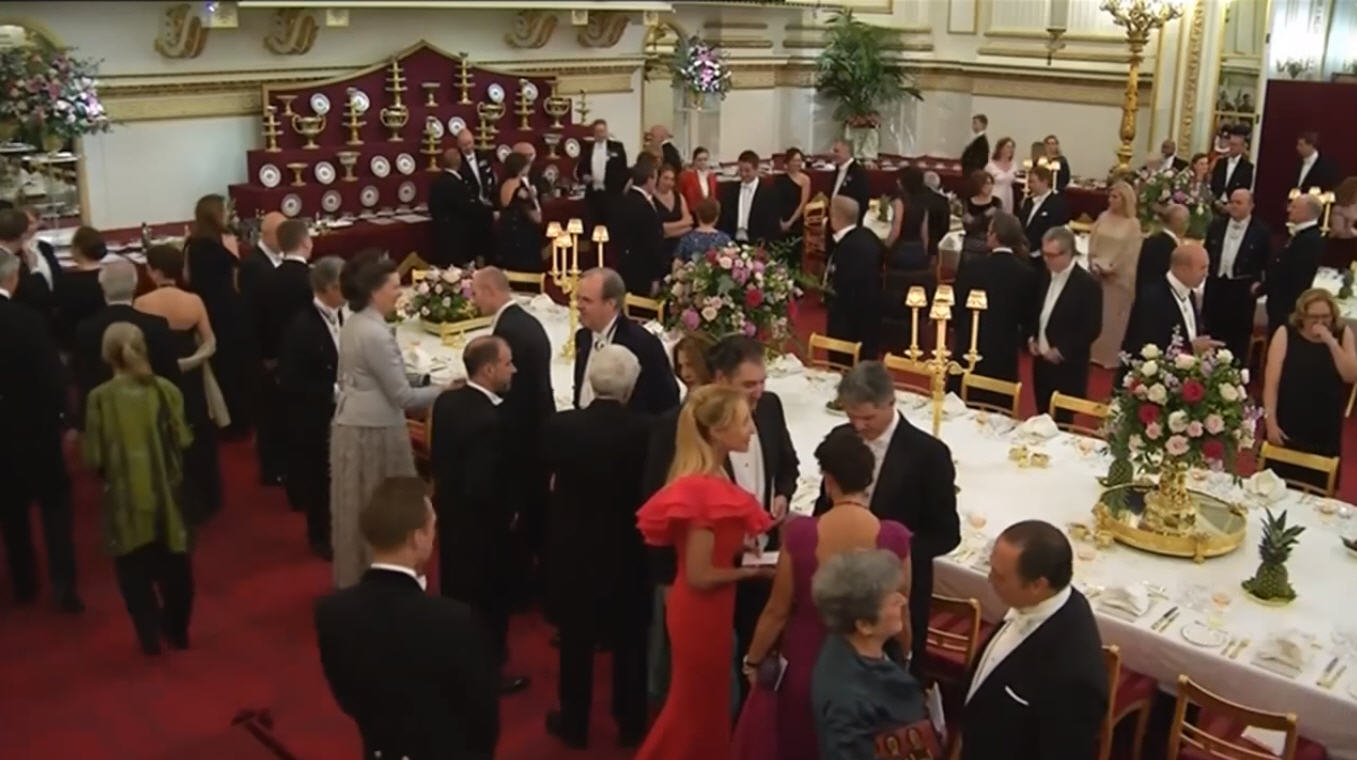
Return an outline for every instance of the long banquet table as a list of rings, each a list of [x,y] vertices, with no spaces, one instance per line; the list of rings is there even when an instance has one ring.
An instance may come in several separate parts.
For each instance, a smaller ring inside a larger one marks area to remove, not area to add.
[[[1198,481],[1195,486],[1250,505],[1249,536],[1236,552],[1199,566],[1118,546],[1098,551],[1094,560],[1075,562],[1075,584],[1086,590],[1138,581],[1162,585],[1169,595],[1133,624],[1099,611],[1098,620],[1105,642],[1119,644],[1126,666],[1156,678],[1169,692],[1181,672],[1210,689],[1264,709],[1297,713],[1302,734],[1326,745],[1334,759],[1357,760],[1357,611],[1345,582],[1357,568],[1357,559],[1345,555],[1338,533],[1357,534],[1357,519],[1320,513],[1320,500],[1288,492],[1272,509],[1288,509],[1291,520],[1307,527],[1288,568],[1300,598],[1284,609],[1261,606],[1245,598],[1238,584],[1257,568],[1258,519],[1263,511],[1223,478]],[[1100,492],[1094,477],[1105,472],[1108,463],[1096,441],[1063,434],[1038,447],[1053,459],[1048,469],[1021,469],[1008,460],[1008,449],[1019,440],[1017,431],[1000,432],[997,416],[982,422],[969,411],[944,420],[940,437],[950,445],[957,466],[958,504],[965,536],[957,552],[937,560],[936,592],[980,599],[987,619],[999,619],[1004,609],[990,591],[979,558],[986,558],[985,544],[1017,519],[1040,518],[1062,527],[1074,521],[1091,523],[1091,509]],[[792,509],[807,514],[819,486],[812,452],[825,433],[845,419],[824,408],[834,391],[838,376],[802,368],[794,358],[784,357],[771,363],[767,389],[780,395],[803,473]],[[415,323],[405,323],[396,331],[411,370],[426,372],[439,384],[464,375],[459,348],[446,346]],[[1293,627],[1316,635],[1309,664],[1294,680],[1264,670],[1251,661],[1268,634]],[[568,329],[565,309],[540,295],[524,305],[543,322],[557,356],[551,371],[558,408],[570,407],[572,364],[560,354]],[[1248,637],[1251,643],[1237,659],[1226,659],[1221,648],[1205,649],[1186,642],[1180,632],[1183,625],[1216,617],[1210,597],[1220,591],[1231,601],[1217,620],[1232,637]],[[927,430],[930,412],[922,397],[901,393],[899,408],[912,423]],[[1346,675],[1327,691],[1315,685],[1322,671],[1342,650],[1349,666]],[[1162,634],[1150,630],[1150,625],[1175,604],[1184,611]]]

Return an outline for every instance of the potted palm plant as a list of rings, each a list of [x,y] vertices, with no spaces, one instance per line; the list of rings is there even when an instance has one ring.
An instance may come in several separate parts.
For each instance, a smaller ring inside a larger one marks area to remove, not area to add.
[[[817,93],[835,102],[834,117],[844,124],[844,135],[853,147],[855,155],[874,158],[878,151],[881,108],[909,97],[922,100],[922,96],[911,75],[896,56],[887,53],[896,34],[888,29],[871,25],[855,19],[851,11],[836,15],[831,21],[828,33],[828,43],[817,59],[815,85]]]

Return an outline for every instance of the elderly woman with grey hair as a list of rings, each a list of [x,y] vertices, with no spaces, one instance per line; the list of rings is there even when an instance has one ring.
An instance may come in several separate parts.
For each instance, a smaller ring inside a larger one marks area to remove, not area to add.
[[[812,706],[822,760],[859,760],[873,757],[877,737],[927,718],[923,692],[918,682],[904,668],[886,656],[883,645],[899,633],[906,620],[905,597],[899,592],[901,568],[899,558],[891,551],[879,550],[856,550],[837,555],[820,567],[812,582],[812,597],[829,632],[815,666],[812,679]]]

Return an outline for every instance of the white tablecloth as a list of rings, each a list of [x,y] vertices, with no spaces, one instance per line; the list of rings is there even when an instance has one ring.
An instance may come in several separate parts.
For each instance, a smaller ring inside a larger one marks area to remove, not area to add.
[[[1135,624],[1098,613],[1104,641],[1120,645],[1126,666],[1156,678],[1169,690],[1180,672],[1221,694],[1264,709],[1296,712],[1303,735],[1325,744],[1334,758],[1357,760],[1357,609],[1349,584],[1357,574],[1357,558],[1346,555],[1338,535],[1357,534],[1357,518],[1321,514],[1318,501],[1290,492],[1272,508],[1289,510],[1290,520],[1308,527],[1288,566],[1299,598],[1286,608],[1264,607],[1244,597],[1239,584],[1256,569],[1259,508],[1251,510],[1246,544],[1230,555],[1200,565],[1117,546],[1097,552],[1095,559],[1075,562],[1075,583],[1082,588],[1143,581],[1163,586],[1168,596]],[[1105,472],[1108,462],[1091,443],[1064,434],[1038,447],[1053,458],[1049,469],[1021,469],[1007,459],[1015,434],[1001,435],[968,413],[944,421],[941,433],[957,461],[958,506],[965,535],[962,548],[980,548],[1013,521],[1035,517],[1063,527],[1072,522],[1092,523],[1091,509],[1100,492],[1094,477]],[[804,369],[788,357],[771,363],[767,388],[781,397],[803,475],[792,508],[807,513],[817,491],[818,475],[811,452],[831,427],[846,419],[825,409],[838,377]],[[1253,665],[1253,657],[1268,634],[1294,627],[1314,634],[1311,662],[1297,678],[1288,679]],[[1212,607],[1209,597],[1220,591],[1231,598],[1220,623],[1231,636],[1251,638],[1251,645],[1235,660],[1226,659],[1220,649],[1207,650],[1188,643],[1180,634],[1183,625],[1208,619],[1205,610],[1190,609],[1193,596],[1207,599],[1198,607]],[[972,567],[973,557],[961,562],[945,556],[937,561],[936,592],[981,599],[987,619],[1000,618],[1004,609],[988,588],[985,571]],[[564,308],[538,297],[528,308],[542,320],[558,356],[551,371],[558,407],[568,408],[572,387],[572,364],[559,355],[568,330]],[[464,375],[459,349],[448,348],[416,325],[406,324],[397,333],[403,347],[419,345],[425,366],[437,382]],[[922,397],[901,394],[901,410],[912,423],[928,430],[931,414]],[[1330,660],[1342,652],[1349,670],[1331,690],[1320,689],[1315,683]],[[1208,480],[1193,485],[1243,502],[1242,491],[1229,492],[1229,479]],[[1175,604],[1183,612],[1165,632],[1153,632],[1148,627]],[[972,527],[983,516],[983,528]]]

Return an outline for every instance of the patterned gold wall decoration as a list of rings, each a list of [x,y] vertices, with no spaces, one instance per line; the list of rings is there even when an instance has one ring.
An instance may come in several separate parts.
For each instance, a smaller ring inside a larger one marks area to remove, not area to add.
[[[1201,73],[1202,45],[1205,28],[1206,1],[1198,0],[1195,4],[1189,34],[1185,79],[1180,112],[1180,122],[1178,132],[1178,152],[1183,155],[1190,155],[1193,151],[1192,135],[1197,106],[1198,88]]]
[[[181,3],[166,10],[157,37],[154,42],[154,49],[164,57],[180,59],[189,59],[198,57],[204,49],[208,33],[197,13],[188,3]]]
[[[294,8],[275,10],[270,33],[264,40],[265,45],[271,52],[281,55],[302,55],[310,51],[318,34],[319,27],[312,13],[306,10]]]
[[[589,12],[587,25],[578,32],[577,38],[581,46],[593,48],[610,48],[616,45],[625,30],[628,22],[627,13],[608,11]]]
[[[555,30],[558,20],[555,14],[538,10],[521,10],[516,14],[511,32],[507,33],[504,38],[507,45],[516,48],[541,48],[547,44]]]

